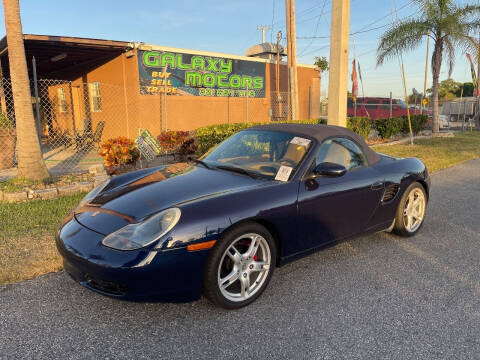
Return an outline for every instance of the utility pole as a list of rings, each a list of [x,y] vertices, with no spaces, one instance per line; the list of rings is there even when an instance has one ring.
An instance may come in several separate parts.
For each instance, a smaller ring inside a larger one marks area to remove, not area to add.
[[[347,113],[348,60],[349,38],[350,8],[350,0],[332,0],[331,30],[330,45],[330,62],[329,81],[328,104],[328,124],[346,127]]]
[[[263,31],[262,32],[262,43],[265,43],[265,32],[266,30],[270,30],[271,28],[271,26],[259,25],[257,26],[257,30]]]
[[[295,14],[295,0],[286,0],[286,17],[287,25],[286,23],[287,35],[287,54],[289,81],[289,91],[290,93],[292,110],[291,117],[292,120],[296,120],[298,115],[298,83],[296,61],[296,37]]]

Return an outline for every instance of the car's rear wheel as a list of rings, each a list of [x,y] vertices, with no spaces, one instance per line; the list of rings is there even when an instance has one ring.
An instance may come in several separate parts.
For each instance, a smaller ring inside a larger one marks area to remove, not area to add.
[[[426,212],[427,204],[427,198],[425,190],[422,185],[417,182],[415,182],[408,187],[404,193],[399,203],[395,219],[395,224],[393,230],[394,233],[403,236],[412,236],[417,233],[423,224]]]
[[[210,253],[204,276],[204,295],[216,304],[229,309],[239,308],[249,304],[261,295],[271,278],[276,262],[276,248],[274,240],[266,228],[257,223],[246,223],[232,229],[222,236]]]

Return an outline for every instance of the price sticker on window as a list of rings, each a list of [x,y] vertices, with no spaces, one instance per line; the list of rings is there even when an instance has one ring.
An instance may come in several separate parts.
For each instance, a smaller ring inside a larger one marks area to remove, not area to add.
[[[286,182],[288,180],[293,169],[292,167],[285,166],[281,165],[276,175],[275,180]]]
[[[310,144],[311,140],[300,137],[295,137],[289,142],[292,144],[298,145],[306,147]]]

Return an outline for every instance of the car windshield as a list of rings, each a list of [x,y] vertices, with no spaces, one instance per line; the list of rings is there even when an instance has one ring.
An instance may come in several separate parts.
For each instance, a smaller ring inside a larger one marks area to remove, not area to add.
[[[256,130],[244,130],[232,136],[211,150],[200,159],[207,166],[227,171],[230,171],[254,177],[260,177],[284,181],[288,181],[295,171],[309,149],[311,145],[311,140],[292,134],[283,132]]]

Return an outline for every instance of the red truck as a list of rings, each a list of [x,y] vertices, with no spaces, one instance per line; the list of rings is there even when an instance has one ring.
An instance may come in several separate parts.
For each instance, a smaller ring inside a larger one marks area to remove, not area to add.
[[[390,98],[374,97],[364,97],[357,98],[356,111],[356,116],[366,116],[373,120],[390,117]],[[394,117],[407,115],[407,106],[404,100],[396,99],[392,99],[392,110],[391,116]],[[347,115],[350,117],[355,116],[355,105],[352,98],[348,98],[347,103]],[[421,110],[413,108],[410,108],[410,114],[419,114]],[[430,115],[431,117],[431,110],[423,110],[423,114]]]

